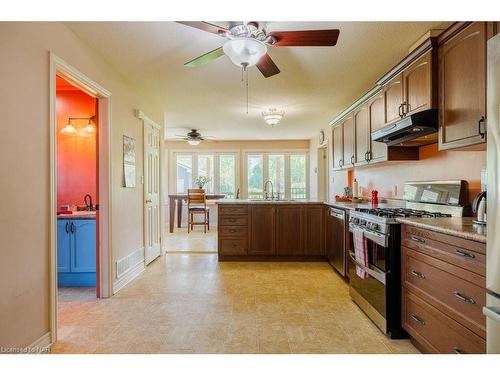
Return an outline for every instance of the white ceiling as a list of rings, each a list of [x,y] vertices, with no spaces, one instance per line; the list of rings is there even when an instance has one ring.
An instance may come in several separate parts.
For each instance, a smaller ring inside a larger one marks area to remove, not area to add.
[[[167,127],[174,128],[173,133],[179,134],[179,128],[198,128],[204,134],[213,135],[220,139],[300,139],[311,138],[337,114],[372,87],[375,81],[408,53],[408,48],[429,29],[444,27],[442,22],[267,22],[266,31],[337,28],[341,30],[336,47],[270,47],[268,51],[282,73],[265,79],[254,66],[249,72],[249,115],[246,114],[246,99],[244,85],[241,81],[241,71],[224,56],[206,65],[195,68],[184,67],[184,63],[223,44],[225,38],[172,22],[73,22],[65,24],[82,39],[97,51],[138,90],[149,95],[154,95],[164,107]],[[285,110],[286,114],[281,123],[273,129],[264,123],[261,116],[262,111],[272,106]]]

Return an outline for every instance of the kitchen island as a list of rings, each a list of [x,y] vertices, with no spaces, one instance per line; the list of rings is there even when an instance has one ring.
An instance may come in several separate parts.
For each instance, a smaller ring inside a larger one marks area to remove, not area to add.
[[[264,200],[224,199],[216,202],[218,206],[218,253],[219,261],[235,260],[240,261],[249,260],[253,261],[278,260],[322,261],[326,260],[325,249],[325,215],[327,206],[321,201],[313,200]]]

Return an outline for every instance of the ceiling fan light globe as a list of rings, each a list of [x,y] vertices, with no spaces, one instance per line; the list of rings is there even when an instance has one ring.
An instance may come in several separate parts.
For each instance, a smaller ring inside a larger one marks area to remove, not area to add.
[[[229,57],[234,64],[240,67],[248,67],[256,65],[259,61],[267,52],[267,46],[261,41],[251,38],[236,38],[228,40],[224,45],[223,48],[224,53]]]
[[[188,139],[187,141],[189,145],[193,146],[197,146],[201,141],[198,139]]]

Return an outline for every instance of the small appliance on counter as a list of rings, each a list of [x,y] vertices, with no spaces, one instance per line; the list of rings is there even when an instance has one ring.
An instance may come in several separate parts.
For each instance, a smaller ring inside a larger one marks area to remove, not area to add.
[[[486,191],[481,191],[475,198],[472,205],[472,212],[475,218],[473,221],[475,224],[482,225],[486,225],[487,220],[486,219],[486,208],[487,196]]]
[[[414,217],[431,218],[455,216],[459,217],[463,216],[463,204],[467,190],[467,182],[459,180],[454,181],[418,181],[405,183],[404,198],[400,207],[378,208],[374,205],[370,208],[358,208],[349,212],[349,244],[354,244],[353,231],[363,231],[363,236],[366,241],[367,265],[358,260],[353,247],[349,245],[349,274],[350,288],[349,292],[352,299],[380,329],[384,333],[392,339],[407,337],[406,331],[401,326],[401,225],[396,219],[400,217]],[[360,277],[356,271],[361,269],[367,277]]]

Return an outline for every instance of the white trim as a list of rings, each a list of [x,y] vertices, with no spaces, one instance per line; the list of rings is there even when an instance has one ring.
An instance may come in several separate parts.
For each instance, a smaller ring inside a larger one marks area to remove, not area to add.
[[[143,272],[146,268],[143,260],[131,268],[116,281],[113,286],[113,294],[115,294],[122,289],[131,282]]]
[[[49,216],[50,230],[49,235],[50,243],[50,340],[53,344],[57,339],[57,202],[57,180],[56,157],[57,138],[56,133],[57,129],[56,118],[56,75],[60,75],[77,87],[92,96],[98,98],[99,138],[99,202],[100,206],[99,217],[100,253],[99,265],[100,284],[101,297],[109,297],[112,293],[112,241],[111,236],[112,232],[111,209],[112,197],[111,188],[112,184],[111,141],[111,93],[57,56],[49,51],[49,116],[50,138],[50,203]]]
[[[26,347],[26,349],[28,349],[29,354],[36,354],[34,353],[41,354],[47,352],[48,352],[48,350],[51,346],[53,342],[51,338],[51,332],[49,331],[43,335]],[[36,349],[38,350],[33,350]]]

